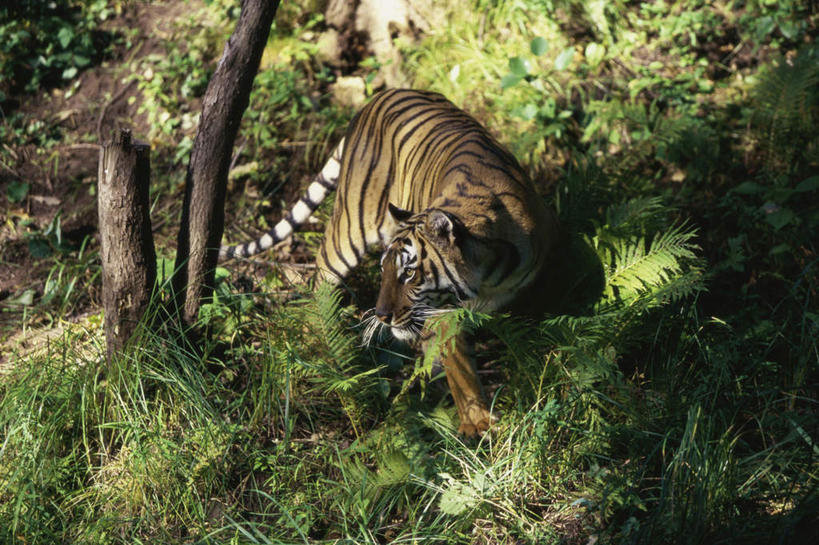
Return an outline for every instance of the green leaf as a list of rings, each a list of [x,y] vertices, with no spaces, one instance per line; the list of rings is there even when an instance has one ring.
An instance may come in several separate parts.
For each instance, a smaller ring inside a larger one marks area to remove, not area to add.
[[[65,79],[70,79],[74,78],[77,74],[78,73],[78,69],[76,67],[72,66],[64,70],[62,74],[62,78]]]
[[[522,78],[514,74],[508,74],[501,79],[501,88],[506,89],[512,87],[516,85],[520,82]]]
[[[788,243],[783,243],[773,247],[769,250],[768,255],[773,256],[787,252],[791,251],[791,247]]]
[[[59,42],[63,49],[66,49],[70,44],[74,36],[74,33],[72,28],[68,26],[64,26],[59,30],[57,37]]]
[[[540,56],[548,50],[548,41],[541,37],[536,37],[531,41],[530,46],[531,53],[535,55]]]
[[[23,201],[26,197],[30,188],[30,184],[19,181],[12,181],[7,188],[7,197],[9,202],[14,203]]]
[[[448,474],[442,472],[441,477],[448,481],[448,486],[443,492],[440,498],[440,508],[443,513],[451,515],[459,515],[473,508],[478,504],[480,499],[475,489],[470,486],[455,480]]]
[[[554,135],[559,138],[562,134],[565,127],[559,123],[551,123],[543,129],[544,133],[547,135]]]
[[[562,51],[558,56],[555,61],[554,68],[559,71],[565,70],[568,67],[572,60],[574,56],[575,52],[574,48],[570,47]]]
[[[7,299],[4,303],[9,306],[29,306],[33,304],[35,294],[35,290],[30,288],[25,290],[18,295],[11,298]]]
[[[590,67],[594,68],[602,61],[604,57],[606,52],[606,48],[600,44],[594,42],[590,42],[586,47],[585,52],[585,56],[586,60]]]
[[[528,74],[531,66],[528,60],[516,56],[509,59],[509,67],[512,74],[516,75],[522,78]]]
[[[814,191],[819,189],[819,176],[813,176],[804,180],[797,185],[794,189],[795,192],[805,192]]]
[[[767,189],[765,187],[755,182],[749,181],[745,181],[730,190],[730,192],[742,194],[758,194],[763,192]]]
[[[31,256],[36,259],[44,258],[50,256],[52,253],[52,249],[46,240],[42,238],[36,237],[28,240],[28,248]]]
[[[541,116],[547,119],[551,119],[555,117],[556,113],[556,102],[553,97],[548,97],[544,102],[544,103],[540,110]]]
[[[771,16],[766,16],[756,21],[756,32],[758,38],[763,38],[770,34],[776,27],[776,23]]]
[[[525,120],[530,120],[534,118],[538,111],[536,106],[532,103],[528,103],[520,108],[516,109],[516,114]]]
[[[794,40],[798,35],[801,29],[801,24],[784,20],[779,23],[779,29],[784,36],[790,40]]]
[[[793,222],[797,217],[795,213],[789,208],[781,208],[769,213],[765,216],[765,220],[777,231]]]

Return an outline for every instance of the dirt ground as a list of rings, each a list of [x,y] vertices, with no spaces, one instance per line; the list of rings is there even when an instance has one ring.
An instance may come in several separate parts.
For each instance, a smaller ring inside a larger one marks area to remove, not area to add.
[[[31,120],[41,120],[40,129],[54,134],[59,143],[51,150],[45,151],[37,145],[31,144],[14,147],[3,142],[4,149],[13,161],[0,169],[0,205],[5,217],[0,232],[0,303],[28,289],[33,289],[40,294],[54,260],[33,258],[30,254],[23,224],[43,229],[51,223],[56,214],[60,213],[62,242],[68,246],[78,248],[89,235],[91,248],[96,247],[97,215],[94,187],[96,183],[100,138],[109,138],[115,127],[131,126],[135,135],[148,133],[144,116],[138,115],[139,93],[135,81],[127,82],[129,60],[137,56],[162,52],[161,37],[175,17],[191,8],[190,3],[155,4],[129,3],[121,16],[109,22],[109,26],[137,29],[130,50],[121,45],[108,60],[85,71],[74,81],[64,87],[41,92],[34,96],[12,97],[12,106],[17,102],[17,111]],[[20,203],[10,203],[7,198],[7,186],[14,181],[29,183],[30,187],[27,197]]]

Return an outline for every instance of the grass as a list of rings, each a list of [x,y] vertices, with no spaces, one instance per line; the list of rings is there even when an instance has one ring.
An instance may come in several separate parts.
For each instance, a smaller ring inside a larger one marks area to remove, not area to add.
[[[728,3],[726,9],[683,2],[648,5],[519,1],[453,7],[447,25],[435,28],[421,43],[402,45],[417,86],[439,90],[480,117],[518,155],[549,194],[572,237],[565,260],[597,270],[569,301],[568,312],[528,324],[511,317],[455,313],[447,319],[470,322],[481,331],[481,367],[500,418],[493,433],[469,442],[456,435],[457,419],[442,377],[422,360],[402,370],[413,359],[394,346],[360,347],[360,313],[369,295],[321,289],[294,299],[283,271],[272,267],[253,290],[225,270],[215,300],[202,311],[213,336],[197,349],[174,342],[172,331],[142,331],[134,347],[106,365],[98,313],[72,324],[60,319],[93,297],[97,254],[87,247],[54,253],[49,297],[22,301],[27,325],[59,322],[64,333],[33,351],[19,350],[0,380],[0,543],[589,543],[812,543],[819,520],[817,388],[819,357],[816,294],[817,163],[816,18],[793,3]],[[349,115],[309,92],[332,75],[309,62],[311,43],[298,28],[319,29],[321,22],[291,5],[267,55],[243,126],[237,164],[250,165],[232,181],[234,194],[259,191],[258,210],[274,209],[286,180],[267,165],[292,165],[283,144],[309,142],[296,161],[319,164]],[[171,217],[178,184],[171,173],[156,180],[157,210]],[[158,171],[185,158],[182,139],[158,145]],[[166,73],[184,83],[192,56]],[[375,286],[374,272],[365,268],[352,285]],[[213,33],[202,30],[198,51],[214,50]]]

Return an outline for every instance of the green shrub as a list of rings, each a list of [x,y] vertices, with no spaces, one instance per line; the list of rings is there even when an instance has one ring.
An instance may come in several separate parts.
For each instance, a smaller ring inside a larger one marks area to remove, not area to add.
[[[4,2],[0,10],[0,104],[4,101],[7,94],[31,93],[41,87],[49,87],[74,78],[82,70],[99,61],[105,54],[113,38],[112,34],[101,29],[100,24],[121,7],[119,1],[112,4],[104,0],[20,0],[11,2]]]

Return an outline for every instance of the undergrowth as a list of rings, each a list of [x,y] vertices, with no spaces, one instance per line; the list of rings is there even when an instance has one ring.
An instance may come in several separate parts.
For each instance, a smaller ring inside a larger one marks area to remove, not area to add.
[[[122,11],[122,3],[97,0],[71,0],[59,2],[50,2],[43,0],[22,0],[5,4],[0,9],[0,95],[0,107],[12,95],[25,91],[31,93],[42,87],[49,88],[76,77],[79,72],[99,62],[110,50],[111,43],[115,38],[114,34],[103,29],[103,22]]]

